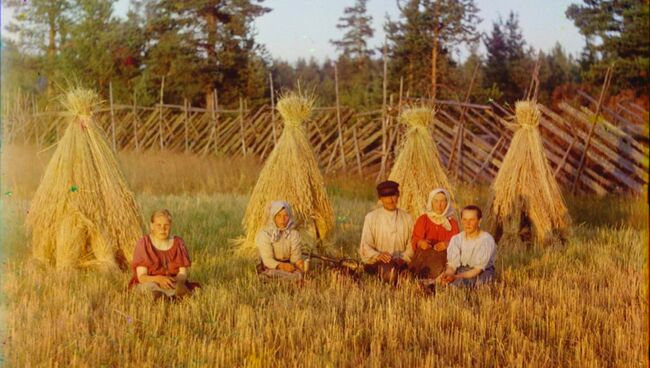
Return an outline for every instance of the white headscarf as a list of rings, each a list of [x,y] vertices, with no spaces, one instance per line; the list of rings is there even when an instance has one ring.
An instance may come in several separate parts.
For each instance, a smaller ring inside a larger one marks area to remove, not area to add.
[[[434,224],[441,225],[449,232],[452,228],[451,224],[449,220],[454,214],[454,210],[452,206],[451,199],[448,191],[442,188],[436,188],[429,193],[428,198],[426,205],[426,214],[428,217]],[[435,213],[432,207],[432,203],[434,196],[439,193],[443,193],[447,200],[447,205],[442,214]]]
[[[269,214],[267,224],[264,230],[270,237],[274,243],[279,240],[283,237],[288,237],[291,229],[293,228],[295,224],[291,207],[287,202],[283,201],[273,201],[269,206]],[[276,226],[275,221],[275,216],[283,209],[286,211],[289,217],[289,221],[286,227],[281,229]]]

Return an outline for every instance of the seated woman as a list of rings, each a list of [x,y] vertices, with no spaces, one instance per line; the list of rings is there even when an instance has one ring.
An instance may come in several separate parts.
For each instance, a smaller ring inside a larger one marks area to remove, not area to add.
[[[255,240],[260,256],[260,264],[258,264],[258,273],[263,277],[275,279],[298,280],[302,280],[304,271],[304,262],[302,258],[299,232],[293,228],[294,224],[293,217],[290,205],[286,202],[282,201],[273,201],[270,206],[267,226],[260,230],[257,235]]]
[[[151,217],[150,233],[139,240],[135,248],[132,264],[133,276],[128,286],[141,291],[152,292],[155,298],[165,295],[169,297],[182,297],[187,295],[200,284],[186,281],[191,263],[188,252],[183,240],[177,236],[170,236],[171,232],[172,216],[168,210],[162,209],[154,212]]]
[[[438,188],[429,193],[426,209],[426,213],[420,216],[417,220],[414,227],[412,237],[412,246],[415,253],[411,266],[411,271],[418,278],[425,279],[425,283],[432,284],[437,277],[442,274],[447,263],[447,249],[450,239],[459,232],[458,222],[455,218],[449,193],[444,189]]]
[[[496,244],[492,236],[488,233],[480,229],[480,222],[482,215],[481,209],[476,206],[471,205],[463,208],[461,212],[461,221],[464,231],[452,237],[447,252],[447,267],[441,278],[442,283],[448,283],[454,286],[473,286],[480,284],[491,282],[493,280],[495,272],[494,263],[496,256]]]

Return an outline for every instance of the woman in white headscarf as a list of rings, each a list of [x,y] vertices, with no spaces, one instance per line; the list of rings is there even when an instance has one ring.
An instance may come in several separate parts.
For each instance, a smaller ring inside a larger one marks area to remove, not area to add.
[[[299,232],[294,227],[293,215],[289,203],[282,201],[273,201],[269,207],[269,215],[267,225],[259,231],[256,237],[256,245],[258,249],[261,263],[257,266],[260,275],[270,278],[277,278],[294,280],[298,280],[302,279],[304,271],[304,262],[302,258]]]
[[[437,188],[430,192],[428,198],[426,205],[426,212],[419,217],[415,223],[412,235],[412,246],[415,253],[411,267],[411,271],[419,278],[429,279],[432,281],[440,275],[445,269],[447,258],[447,254],[446,250],[452,237],[459,233],[459,228],[458,223],[455,217],[450,195],[445,189]]]

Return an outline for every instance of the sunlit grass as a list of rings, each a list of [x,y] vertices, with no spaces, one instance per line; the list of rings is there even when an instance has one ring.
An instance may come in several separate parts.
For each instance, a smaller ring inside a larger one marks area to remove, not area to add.
[[[632,197],[566,197],[575,225],[565,246],[531,247],[515,242],[498,244],[497,283],[481,290],[442,290],[434,296],[424,295],[413,281],[406,280],[396,290],[367,277],[357,281],[317,267],[303,289],[290,284],[262,284],[256,279],[253,260],[234,255],[230,240],[243,234],[241,222],[248,196],[246,186],[223,184],[224,191],[201,188],[197,180],[188,193],[152,186],[147,190],[138,190],[137,199],[145,214],[164,206],[174,214],[174,233],[186,239],[193,261],[190,278],[203,284],[201,290],[191,298],[177,303],[159,302],[125,291],[130,274],[103,275],[89,272],[59,274],[34,264],[29,257],[29,239],[22,224],[30,205],[25,195],[2,195],[3,272],[2,276],[4,323],[2,329],[4,364],[10,367],[52,366],[125,367],[210,367],[214,366],[369,367],[529,366],[542,367],[638,367],[647,365],[647,310],[648,209],[644,199]],[[338,223],[327,245],[332,255],[355,257],[364,216],[375,204],[371,179],[334,179],[327,181]],[[485,204],[485,188],[460,186],[457,191],[459,205],[471,203]],[[155,182],[143,173],[142,182]],[[246,176],[238,183],[255,182]]]
[[[224,194],[207,196],[139,196],[139,201],[146,212],[165,205],[175,215],[174,232],[185,238],[194,261],[192,277],[204,286],[193,298],[177,303],[158,303],[125,291],[129,275],[98,275],[94,273],[55,274],[27,260],[26,237],[19,225],[26,202],[19,199],[4,201],[4,213],[13,217],[4,223],[5,247],[8,256],[3,278],[8,316],[5,358],[9,366],[35,366],[55,364],[62,366],[258,366],[280,365],[299,366],[528,366],[532,360],[536,366],[640,366],[644,364],[647,302],[642,269],[647,262],[647,230],[624,226],[580,226],[564,248],[527,248],[518,244],[500,244],[497,265],[500,280],[492,287],[476,291],[448,290],[431,297],[422,294],[414,283],[406,281],[396,290],[368,278],[359,282],[322,270],[316,271],[305,287],[257,282],[252,261],[232,255],[228,240],[241,234],[240,220],[246,201],[246,196]],[[334,203],[338,215],[346,218],[334,235],[335,252],[354,257],[363,215],[375,202],[336,197]]]

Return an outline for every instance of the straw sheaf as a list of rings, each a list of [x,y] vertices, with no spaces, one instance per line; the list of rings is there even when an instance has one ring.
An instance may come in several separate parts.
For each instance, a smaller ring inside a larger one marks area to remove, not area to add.
[[[426,127],[430,126],[434,116],[435,112],[433,109],[425,107],[411,107],[413,108],[408,108],[403,111],[400,116],[400,121],[404,124],[415,127]]]
[[[313,96],[304,96],[295,92],[289,92],[282,96],[278,102],[276,107],[283,119],[286,126],[293,127],[300,126],[304,121],[308,119],[311,113],[313,106],[315,100]]]
[[[535,103],[531,101],[519,101],[515,103],[515,114],[517,123],[523,128],[531,128],[536,127],[539,125],[541,114]]]
[[[75,118],[82,119],[90,119],[93,115],[94,109],[102,103],[95,92],[91,90],[80,88],[74,88],[73,90],[65,94],[61,100],[61,103],[69,115]]]
[[[394,165],[388,179],[400,183],[400,195],[399,206],[410,213],[414,220],[425,211],[428,193],[435,188],[444,188],[453,196],[453,192],[445,171],[441,163],[439,153],[430,131],[430,127],[434,114],[434,109],[423,107],[415,107],[404,110],[400,116],[400,120],[409,125]]]
[[[521,218],[520,214],[522,210],[526,212],[532,223],[535,236],[539,242],[543,242],[552,235],[554,231],[566,231],[570,225],[570,220],[566,206],[560,190],[545,156],[543,144],[538,128],[540,113],[535,103],[526,101],[516,103],[516,115],[517,123],[520,128],[515,132],[511,143],[502,165],[491,187],[491,193],[488,206],[488,212],[491,216],[490,224],[493,229],[498,222],[502,224],[506,233],[518,233]]]
[[[59,269],[75,267],[97,266],[102,269],[126,268],[132,257],[133,248],[143,231],[143,221],[133,194],[128,187],[112,150],[102,132],[93,120],[93,107],[97,107],[98,99],[94,92],[81,89],[75,89],[67,94],[63,103],[69,110],[70,122],[51,159],[33,199],[26,222],[32,234],[33,255],[38,259]]]
[[[285,119],[284,123],[297,129],[284,129],[282,134],[261,171],[257,182],[252,192],[243,221],[246,232],[246,238],[238,243],[238,251],[243,254],[255,254],[255,236],[268,222],[268,205],[274,200],[284,200],[291,204],[298,229],[311,232],[315,224],[321,237],[325,238],[334,225],[334,217],[332,208],[326,192],[325,184],[310,144],[300,124],[310,114],[313,100],[293,93],[283,97],[278,103],[278,109]]]

